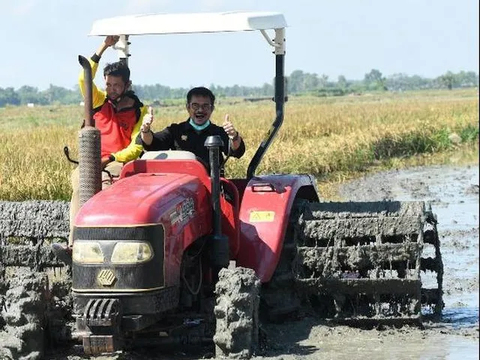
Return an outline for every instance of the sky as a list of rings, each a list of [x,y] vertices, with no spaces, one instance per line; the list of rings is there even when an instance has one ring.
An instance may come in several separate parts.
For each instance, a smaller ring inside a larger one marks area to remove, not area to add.
[[[3,47],[0,58],[0,88],[28,85],[44,90],[51,84],[71,89],[75,87],[80,66],[77,59],[79,54],[90,57],[102,42],[103,38],[88,35],[94,20],[116,16],[150,13],[171,13],[241,11],[270,11],[283,13],[287,21],[285,70],[287,75],[296,70],[328,76],[331,81],[342,75],[351,80],[360,80],[372,69],[379,69],[384,76],[401,73],[432,78],[448,72],[471,71],[479,72],[479,0],[222,0],[122,0],[110,1],[86,0],[0,0],[0,31]],[[145,36],[131,37],[129,64],[134,84],[143,85],[161,84],[172,87],[208,86],[212,84],[224,86],[240,85],[257,86],[272,82],[274,74],[274,58],[270,47],[259,32],[243,32],[239,33]],[[101,60],[101,66],[117,60],[117,52],[108,48]]]

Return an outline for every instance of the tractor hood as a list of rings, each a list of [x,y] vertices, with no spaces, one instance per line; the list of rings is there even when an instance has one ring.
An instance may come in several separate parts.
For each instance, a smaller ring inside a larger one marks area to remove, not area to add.
[[[171,173],[156,174],[148,173],[139,173],[119,180],[109,187],[99,192],[85,203],[80,210],[75,220],[75,227],[135,226],[188,220],[181,217],[210,216],[205,211],[210,211],[209,207],[200,209],[198,204],[204,204],[209,202],[209,193],[199,178],[191,175]],[[188,207],[187,211],[178,211],[184,207]]]

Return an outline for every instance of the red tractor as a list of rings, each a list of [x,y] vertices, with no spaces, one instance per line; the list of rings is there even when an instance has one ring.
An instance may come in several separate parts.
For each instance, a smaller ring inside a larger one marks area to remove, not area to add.
[[[420,321],[422,305],[438,313],[441,309],[441,281],[442,265],[434,215],[421,203],[382,202],[374,203],[320,203],[313,177],[306,175],[254,175],[259,163],[284,121],[285,88],[284,68],[286,23],[283,15],[275,13],[239,13],[133,16],[101,20],[94,24],[91,35],[120,35],[120,57],[128,60],[130,35],[259,30],[273,47],[275,58],[275,101],[276,117],[271,128],[250,162],[245,180],[220,178],[218,155],[221,139],[210,137],[205,144],[210,150],[210,171],[190,153],[172,151],[148,153],[142,158],[125,165],[119,179],[110,188],[100,191],[99,133],[91,124],[91,99],[85,98],[86,127],[80,133],[80,157],[81,197],[84,203],[75,220],[72,273],[76,335],[82,338],[85,353],[97,354],[144,344],[199,343],[214,340],[217,351],[224,355],[237,354],[248,356],[254,349],[257,339],[259,322],[301,313],[307,305],[323,317],[351,323],[414,322]],[[430,269],[438,274],[438,282],[433,288],[422,289],[420,273]],[[91,73],[87,59],[80,57],[86,73],[87,84],[91,84]],[[433,256],[422,259],[422,250],[431,244]],[[266,33],[270,28],[276,33],[271,40]]]

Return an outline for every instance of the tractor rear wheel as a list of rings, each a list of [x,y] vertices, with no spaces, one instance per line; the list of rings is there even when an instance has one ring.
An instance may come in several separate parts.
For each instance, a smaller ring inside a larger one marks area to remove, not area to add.
[[[389,201],[377,202],[310,202],[300,199],[295,201],[290,217],[279,262],[270,281],[262,285],[261,304],[261,313],[269,321],[282,321],[288,318],[302,316],[301,311],[313,311],[322,318],[360,326],[375,326],[381,323],[388,324],[421,323],[422,313],[440,315],[443,306],[442,295],[443,266],[435,216],[425,203]]]
[[[306,203],[300,212],[295,228],[296,254],[294,265],[296,287],[309,297],[310,303],[321,317],[353,325],[375,326],[381,323],[389,324],[420,323],[422,312],[439,314],[443,306],[442,295],[443,266],[435,216],[424,202],[383,201],[379,202],[348,202]]]

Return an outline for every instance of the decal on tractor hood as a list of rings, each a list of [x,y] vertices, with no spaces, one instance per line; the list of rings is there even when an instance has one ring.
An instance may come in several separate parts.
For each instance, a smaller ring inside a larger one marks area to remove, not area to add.
[[[194,201],[192,198],[187,198],[187,199],[176,205],[170,214],[170,220],[172,225],[175,225],[183,223],[189,219],[192,218],[195,212]]]
[[[250,214],[249,221],[253,223],[254,222],[272,222],[274,221],[275,213],[274,211],[251,211]]]

